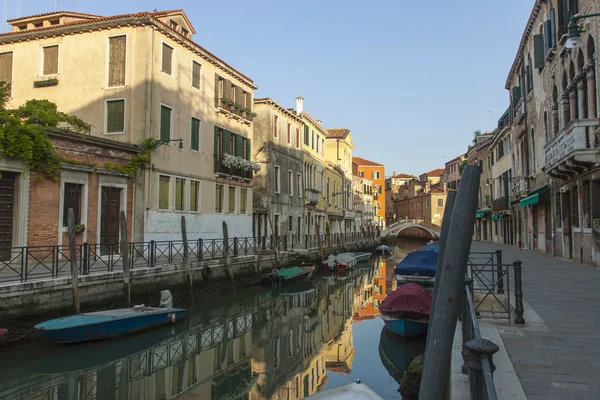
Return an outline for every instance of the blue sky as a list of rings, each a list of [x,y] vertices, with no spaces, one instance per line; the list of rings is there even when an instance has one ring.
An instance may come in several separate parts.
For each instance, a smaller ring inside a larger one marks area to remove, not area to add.
[[[330,128],[348,127],[352,130],[355,147],[354,154],[384,164],[387,176],[394,171],[417,175],[436,168],[465,151],[475,129],[492,130],[508,105],[509,97],[504,85],[534,0],[462,0],[458,1],[436,0],[425,2],[401,0],[383,0],[375,2],[352,0],[252,1],[132,0],[123,1],[61,0],[58,8],[83,12],[107,15],[158,9],[183,8],[198,32],[193,39],[253,79],[259,88],[255,97],[270,97],[286,107],[295,107],[295,96],[305,97],[305,109]],[[21,0],[21,16],[42,13],[54,10],[54,0]],[[8,17],[15,18],[17,0],[9,0]]]

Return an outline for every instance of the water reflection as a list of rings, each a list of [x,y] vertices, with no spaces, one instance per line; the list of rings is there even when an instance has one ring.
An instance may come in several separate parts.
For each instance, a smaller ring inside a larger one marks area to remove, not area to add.
[[[273,291],[257,288],[190,307],[183,323],[116,340],[67,346],[41,341],[7,350],[0,361],[0,399],[48,400],[53,399],[232,399],[301,399],[327,387],[354,381],[358,372],[360,378],[381,394],[397,393],[397,385],[384,380],[397,376],[413,353],[423,352],[416,342],[398,342],[381,332],[382,327],[377,306],[396,285],[393,272],[394,263],[377,257],[372,264],[364,264],[347,273],[318,276],[311,281]],[[356,342],[356,330],[359,323],[366,335],[359,331],[360,340]]]

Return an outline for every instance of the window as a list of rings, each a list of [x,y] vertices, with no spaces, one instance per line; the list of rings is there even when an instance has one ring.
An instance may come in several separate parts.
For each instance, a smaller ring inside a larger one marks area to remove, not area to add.
[[[126,64],[126,49],[127,39],[125,35],[122,36],[110,37],[109,42],[108,87],[118,87],[125,86]]]
[[[166,210],[170,208],[170,176],[160,175],[159,178],[159,209]]]
[[[228,212],[231,214],[235,213],[236,207],[236,188],[232,186],[229,186],[228,195],[229,193],[228,204]]]
[[[190,141],[191,145],[190,145],[192,150],[198,151],[200,150],[201,134],[201,129],[202,121],[199,119],[192,117],[191,120],[191,133],[190,131],[191,136]]]
[[[293,232],[293,218],[294,217],[290,216],[288,218],[288,232],[291,233]]]
[[[12,77],[13,73],[12,74],[13,64],[13,53],[11,52],[0,53],[0,81],[6,82],[8,86],[8,94],[9,98],[12,95],[11,90]]]
[[[573,187],[571,191],[572,198],[571,196],[572,210],[572,226],[577,229],[580,225],[579,224],[579,212],[578,191],[578,186],[573,186]]]
[[[34,23],[34,28],[39,28],[43,27],[43,22],[37,22],[39,23]]]
[[[247,189],[245,188],[240,188],[240,214],[246,214],[247,210]]]
[[[175,21],[171,20],[170,21],[170,26],[173,30],[177,30],[178,26],[178,25]]]
[[[275,166],[275,174],[274,178],[275,180],[274,185],[275,189],[275,193],[280,193],[280,168],[279,166]]]
[[[161,105],[160,139],[164,141],[168,141],[171,139],[172,119],[172,108],[164,105]]]
[[[297,217],[297,219],[298,219],[296,228],[297,230],[297,235],[300,236],[301,234],[302,217]]]
[[[311,149],[314,150],[315,148],[315,135],[314,130],[312,130],[311,141]]]
[[[184,209],[184,199],[185,183],[185,179],[181,178],[176,178],[175,181],[175,210],[179,211],[183,211]]]
[[[186,29],[182,27],[181,30],[181,34],[185,37],[189,37],[189,31]]]
[[[378,171],[374,171],[372,174],[372,178],[375,179],[379,179],[380,177],[380,172]]]
[[[297,173],[297,179],[296,183],[297,187],[297,193],[300,198],[302,195],[301,178],[301,174],[299,173]]]
[[[300,148],[300,129],[298,128],[296,128],[296,147],[299,148]]]
[[[319,153],[319,148],[320,140],[318,135],[317,134],[316,147],[316,152]]]
[[[125,99],[120,99],[118,100],[106,100],[106,125],[105,130],[107,134],[114,133],[125,133]]]
[[[444,205],[444,199],[442,198],[438,198],[437,201],[437,206],[439,207],[443,207]]]
[[[63,227],[68,227],[68,212],[71,207],[74,213],[75,221],[74,220],[75,225],[80,224],[81,222],[82,200],[83,186],[82,184],[68,183],[64,183],[63,204]]]
[[[290,144],[292,143],[291,132],[291,124],[289,123],[287,123],[287,143]]]
[[[288,193],[291,197],[293,194],[293,173],[290,169],[288,172]]]
[[[192,61],[192,87],[197,88],[195,89],[200,89],[201,79],[201,64],[195,61]]]
[[[304,144],[305,146],[309,146],[309,128],[306,124],[304,127]]]
[[[200,181],[192,180],[190,182],[190,190],[189,207],[190,211],[197,212],[199,211],[199,197],[200,185]]]
[[[324,155],[324,138],[322,138],[321,141],[321,155]]]
[[[223,191],[224,189],[222,184],[216,184],[216,189],[215,208],[215,212],[218,213],[222,213],[223,211]]]
[[[163,42],[162,51],[162,72],[163,72],[169,75],[172,75],[172,66],[173,52],[173,48],[167,44]]]
[[[53,75],[58,74],[58,67],[59,47],[60,46],[56,45],[49,46],[43,47],[43,75]]]
[[[217,80],[215,89],[217,93],[216,94],[219,99],[222,99],[224,96],[224,80],[222,77],[218,76],[217,75]]]
[[[428,197],[426,200],[426,208],[430,208],[430,200]]]
[[[360,177],[364,177],[364,171],[359,171],[359,175]]]
[[[278,117],[279,116],[275,115],[273,117],[273,136],[276,138],[278,138]]]
[[[234,103],[236,103],[236,89],[237,89],[236,85],[231,84],[231,101]]]

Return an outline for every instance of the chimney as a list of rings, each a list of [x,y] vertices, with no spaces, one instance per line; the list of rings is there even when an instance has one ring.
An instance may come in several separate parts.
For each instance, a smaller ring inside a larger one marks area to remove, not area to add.
[[[425,184],[425,193],[428,193],[430,190],[430,183],[428,179]]]
[[[303,108],[303,101],[304,101],[303,97],[299,96],[296,99],[296,111],[299,115],[300,114],[304,111]]]
[[[317,122],[320,124],[322,124],[322,120],[318,119],[317,118]]]
[[[448,192],[447,187],[447,183],[443,183],[443,189],[444,193],[447,193]]]
[[[393,170],[393,172],[392,176],[396,176],[397,175],[395,170],[394,172]]]

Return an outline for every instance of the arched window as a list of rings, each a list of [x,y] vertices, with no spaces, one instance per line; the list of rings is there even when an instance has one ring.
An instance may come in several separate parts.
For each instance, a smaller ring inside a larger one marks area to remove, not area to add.
[[[530,140],[531,144],[531,152],[532,168],[532,172],[535,173],[537,169],[536,164],[536,156],[535,139],[535,135],[533,127],[531,131],[531,136]]]
[[[571,108],[575,108],[570,110],[571,114],[571,119],[577,118],[579,114],[577,98],[576,87],[576,80],[575,82],[576,75],[576,71],[575,66],[572,59],[569,66],[569,83],[571,86],[571,91],[569,94],[571,100],[572,91],[575,91],[575,102],[571,101]]]
[[[567,101],[563,103],[561,113],[563,122],[562,127],[566,126],[570,121],[570,105],[568,100]],[[561,90],[562,88],[562,95],[567,97],[568,98],[569,96],[568,89],[568,80],[567,73],[565,70],[563,73],[562,85]]]
[[[545,139],[546,143],[548,143],[550,138],[549,139],[548,121],[548,117],[547,112],[544,112],[544,131]]]
[[[557,108],[556,110],[556,114],[553,114],[553,118],[552,135],[553,137],[558,133],[560,124],[560,113]],[[558,109],[559,103],[558,89],[555,83],[553,86],[553,107],[557,107]]]
[[[586,75],[588,92],[588,118],[594,118],[598,115],[597,108],[598,101],[597,97],[596,78],[596,70],[595,65],[596,61],[595,50],[595,43],[592,35],[589,35],[587,43],[586,53],[587,57],[587,61],[588,65],[591,65],[589,71],[586,71]]]
[[[578,109],[579,113],[578,116],[580,119],[587,118],[587,83],[585,73],[585,63],[583,51],[582,52],[581,47],[578,52],[577,59],[577,64],[578,66],[577,71],[578,75],[582,77],[583,81],[581,83],[577,82],[578,98]],[[578,93],[582,90],[583,94],[581,102],[579,98],[580,94]]]

